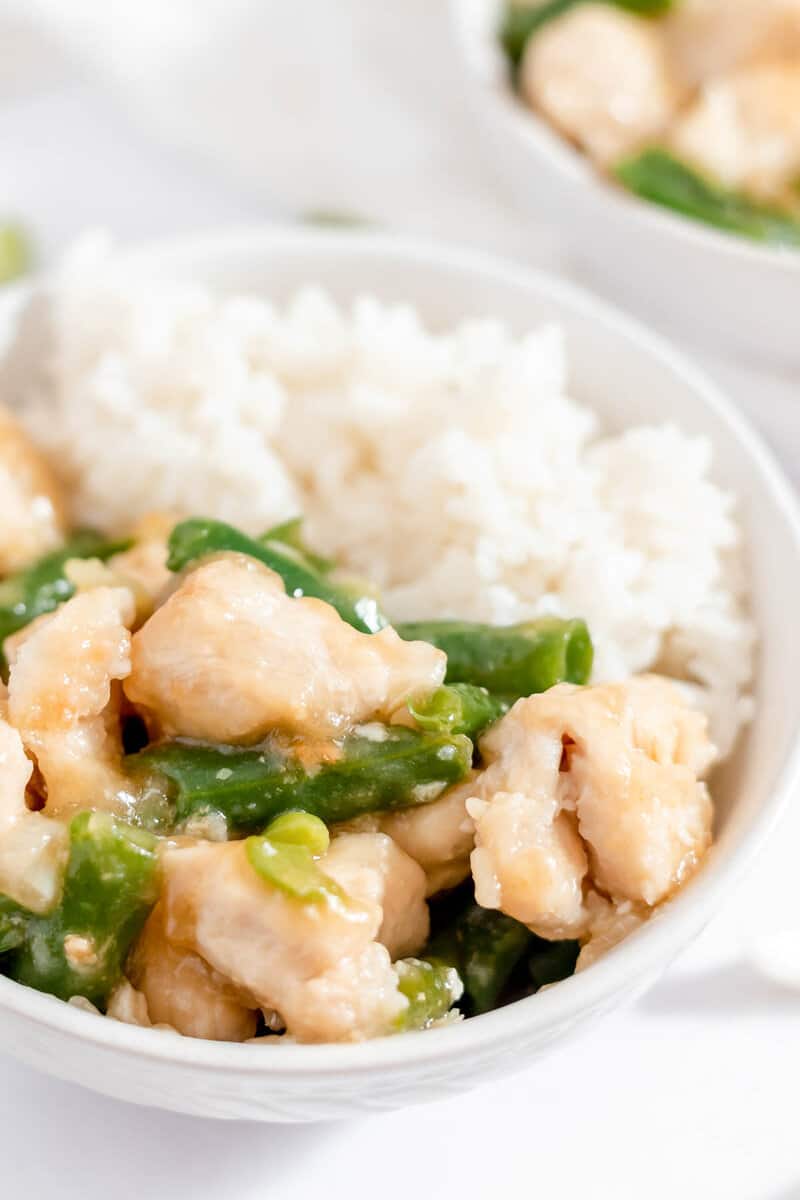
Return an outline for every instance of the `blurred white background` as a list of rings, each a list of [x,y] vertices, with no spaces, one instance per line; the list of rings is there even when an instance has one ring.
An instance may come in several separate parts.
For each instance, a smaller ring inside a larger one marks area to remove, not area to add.
[[[345,210],[398,230],[460,242],[554,269],[602,290],[569,255],[569,230],[549,231],[509,200],[481,154],[448,50],[444,0],[137,0],[0,0],[0,217],[17,217],[28,227],[44,264],[86,227],[107,226],[122,242],[221,225],[300,219],[309,210]],[[395,1197],[448,1195],[472,1198],[595,1195],[623,1200],[724,1196],[728,1200],[784,1200],[800,1196],[800,1171],[795,1096],[800,1063],[800,997],[764,981],[747,964],[752,941],[773,930],[800,925],[795,879],[800,815],[791,815],[734,901],[649,996],[533,1070],[446,1103],[341,1125],[293,1128],[224,1125],[138,1110],[38,1076],[9,1061],[0,1061],[0,1196],[23,1194],[29,1200],[191,1196],[193,1200]],[[736,350],[689,349],[744,408],[800,483],[800,380],[737,360]]]

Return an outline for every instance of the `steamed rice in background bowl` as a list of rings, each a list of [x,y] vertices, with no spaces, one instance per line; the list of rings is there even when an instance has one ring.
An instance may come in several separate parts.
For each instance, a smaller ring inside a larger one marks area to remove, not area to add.
[[[517,339],[497,320],[468,321],[443,334],[426,329],[411,306],[389,306],[365,295],[343,309],[312,285],[279,309],[257,296],[218,296],[205,287],[138,276],[89,246],[68,259],[49,291],[53,343],[45,386],[21,399],[20,416],[67,483],[77,521],[109,531],[128,529],[135,518],[156,509],[221,517],[254,533],[302,511],[311,543],[380,585],[386,609],[395,620],[450,616],[507,624],[545,613],[586,618],[596,646],[595,682],[655,669],[685,682],[711,718],[712,738],[725,756],[748,717],[754,631],[747,616],[739,531],[732,497],[710,480],[712,450],[707,438],[687,436],[668,422],[608,436],[590,410],[571,399],[564,341],[559,327],[545,325]]]

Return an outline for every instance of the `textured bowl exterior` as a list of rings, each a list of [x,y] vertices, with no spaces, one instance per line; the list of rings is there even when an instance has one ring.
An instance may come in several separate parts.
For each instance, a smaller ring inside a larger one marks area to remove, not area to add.
[[[758,438],[705,378],[666,344],[589,295],[544,275],[519,271],[485,258],[367,234],[292,232],[265,229],[174,241],[129,254],[131,266],[206,282],[221,289],[257,291],[281,301],[303,283],[319,282],[343,302],[366,291],[389,301],[412,301],[430,325],[443,329],[462,318],[489,314],[504,319],[517,333],[548,320],[562,323],[567,341],[573,395],[597,409],[608,428],[667,419],[714,441],[716,478],[739,494],[749,549],[753,608],[762,637],[756,685],[757,713],[735,759],[715,782],[718,822],[717,840],[698,876],[643,929],[582,974],[497,1012],[435,1030],[350,1046],[239,1045],[196,1041],[106,1020],[0,978],[0,1048],[43,1071],[136,1103],[218,1118],[295,1122],[338,1118],[442,1098],[529,1065],[615,1006],[638,996],[709,920],[761,845],[800,776],[800,754],[794,714],[800,690],[800,643],[794,626],[800,606],[800,518],[792,492]],[[0,328],[15,300],[0,303]]]
[[[568,246],[590,265],[597,279],[612,280],[628,305],[644,302],[651,311],[694,336],[771,364],[800,365],[800,250],[763,247],[738,236],[724,234],[631,196],[605,182],[590,162],[513,95],[495,35],[502,0],[450,0],[452,46],[461,66],[466,96],[485,139],[486,149],[503,180],[534,220],[541,217],[561,230]]]

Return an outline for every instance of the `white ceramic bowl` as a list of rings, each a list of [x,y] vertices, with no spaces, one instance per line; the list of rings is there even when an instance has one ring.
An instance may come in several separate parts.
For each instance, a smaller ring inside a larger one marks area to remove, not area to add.
[[[461,65],[467,95],[479,126],[486,134],[487,148],[532,220],[542,218],[562,229],[567,245],[591,266],[598,279],[611,280],[627,304],[645,303],[649,312],[682,326],[692,335],[781,366],[800,365],[800,249],[767,248],[679,216],[630,195],[606,182],[586,158],[520,101],[509,84],[507,66],[496,35],[503,0],[450,0],[452,50]]]
[[[717,781],[718,838],[701,872],[672,904],[595,966],[547,991],[490,1014],[438,1030],[347,1046],[241,1045],[194,1041],[105,1020],[0,978],[0,1048],[43,1070],[124,1099],[207,1116],[285,1121],[333,1118],[438,1098],[520,1068],[611,1007],[640,993],[706,924],[760,846],[800,775],[796,716],[800,691],[800,640],[796,635],[796,615],[800,608],[800,516],[791,491],[759,439],[708,381],[668,346],[599,301],[544,275],[523,272],[483,258],[365,234],[259,231],[172,242],[133,255],[142,263],[224,288],[257,291],[281,300],[304,282],[319,281],[342,301],[365,289],[387,300],[411,300],[433,326],[444,328],[467,316],[494,314],[519,332],[544,321],[560,321],[566,330],[574,395],[597,408],[608,427],[668,419],[714,440],[716,477],[741,496],[742,516],[749,534],[753,605],[762,637],[756,692],[758,711],[736,758]]]

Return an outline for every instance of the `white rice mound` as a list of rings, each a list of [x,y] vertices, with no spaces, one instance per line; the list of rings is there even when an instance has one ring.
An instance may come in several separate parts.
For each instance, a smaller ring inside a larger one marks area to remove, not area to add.
[[[469,321],[443,335],[428,332],[413,309],[362,297],[344,310],[316,287],[301,291],[283,310],[252,296],[219,296],[200,286],[132,277],[108,260],[82,257],[65,266],[51,297],[55,347],[47,387],[23,398],[22,418],[70,487],[77,521],[110,530],[126,529],[136,517],[156,509],[219,517],[253,532],[303,512],[309,542],[380,585],[386,611],[396,619],[452,616],[507,624],[548,612],[587,619],[596,647],[595,680],[608,680],[655,668],[688,682],[712,718],[712,735],[724,755],[748,715],[754,634],[747,616],[733,498],[711,482],[711,444],[666,424],[605,436],[592,412],[568,396],[563,338],[553,325],[516,338],[497,320]]]

